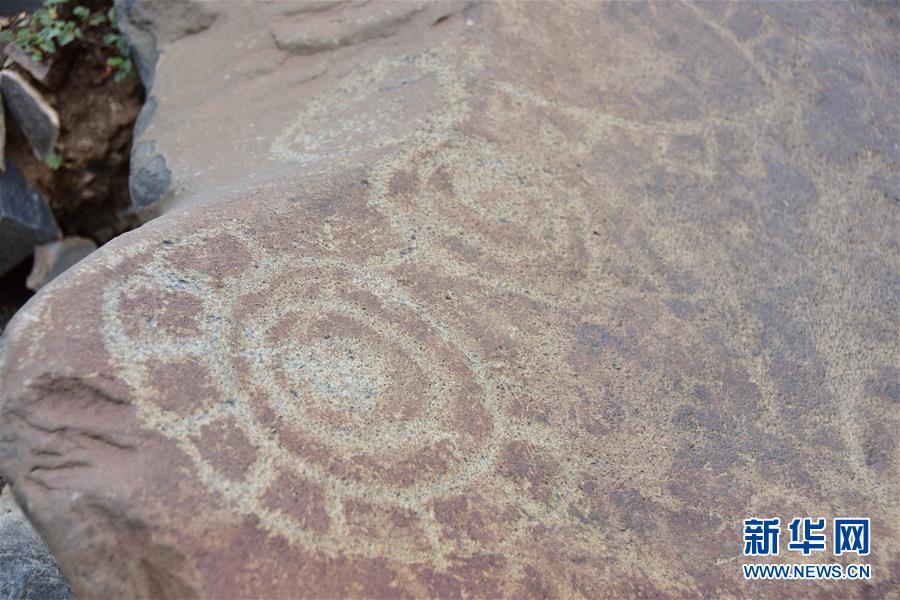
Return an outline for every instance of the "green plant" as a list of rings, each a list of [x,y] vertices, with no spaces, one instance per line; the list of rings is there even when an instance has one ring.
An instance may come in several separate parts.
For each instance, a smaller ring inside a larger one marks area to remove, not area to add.
[[[51,152],[44,160],[45,164],[51,169],[55,171],[60,168],[63,164],[63,159],[61,155],[55,152]]]
[[[114,80],[120,81],[130,76],[134,73],[134,67],[128,43],[124,36],[119,31],[115,30],[107,33],[103,36],[103,43],[107,46],[114,49],[115,55],[107,58],[107,64],[115,69]],[[115,8],[109,8],[109,21],[115,23]]]
[[[89,33],[102,33],[100,44],[109,55],[106,62],[112,73],[115,81],[121,81],[135,73],[129,45],[117,28],[115,8],[93,12],[88,8],[82,5],[69,6],[70,0],[45,0],[44,5],[29,16],[13,24],[12,28],[0,31],[0,41],[14,42],[31,55],[35,61],[41,61],[73,42],[86,40]]]
[[[75,21],[60,18],[58,5],[63,4],[69,0],[46,0],[44,6],[36,11],[29,17],[17,23],[14,36],[10,30],[4,31],[4,40],[14,41],[18,45],[30,53],[34,60],[39,61],[43,59],[45,54],[51,54],[57,51],[59,47],[65,46],[77,39],[82,37],[83,33]]]

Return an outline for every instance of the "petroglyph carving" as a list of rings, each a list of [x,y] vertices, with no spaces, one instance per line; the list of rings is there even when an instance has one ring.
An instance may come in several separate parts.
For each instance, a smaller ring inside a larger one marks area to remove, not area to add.
[[[838,4],[654,4],[497,3],[456,6],[447,20],[414,5],[379,21],[379,4],[224,3],[211,28],[166,46],[157,76],[158,105],[150,131],[172,174],[173,211],[100,249],[62,281],[54,281],[12,322],[2,353],[4,474],[22,493],[77,594],[88,596],[546,597],[754,595],[735,567],[740,521],[748,514],[787,515],[801,506],[815,514],[867,514],[880,531],[874,571],[888,573],[898,554],[894,524],[896,387],[891,195],[886,192],[896,165],[896,120],[890,103],[898,75],[885,58],[896,28],[876,7]],[[375,19],[316,39],[300,30],[295,48],[284,50],[289,24],[321,22],[347,10]],[[893,581],[885,578],[860,592],[883,596]],[[197,52],[206,40],[219,41],[215,53]]]
[[[494,463],[503,428],[494,391],[486,381],[483,360],[460,335],[378,271],[335,259],[308,257],[276,257],[244,233],[200,232],[166,248],[121,281],[112,281],[103,294],[107,351],[127,366],[121,375],[138,393],[135,402],[144,424],[174,441],[192,458],[204,481],[244,513],[257,515],[272,530],[333,552],[338,548],[358,552],[372,544],[348,535],[336,517],[330,530],[311,536],[307,527],[265,504],[266,494],[285,473],[322,488],[328,514],[341,515],[343,500],[373,501],[411,511],[419,518],[431,518],[430,500],[463,486]],[[240,443],[232,450],[251,452],[246,471],[238,482],[222,473],[202,454],[206,439],[195,432],[225,425],[239,429]],[[180,254],[199,245],[212,250],[221,245],[246,248],[254,263],[215,281],[201,271],[175,266],[169,257],[177,256],[181,264],[203,264]],[[185,393],[206,399],[189,414],[183,414]],[[188,296],[195,310],[176,310],[166,295],[177,293],[182,307]],[[158,377],[159,365],[180,369],[180,377]],[[152,319],[135,302],[155,303]]]

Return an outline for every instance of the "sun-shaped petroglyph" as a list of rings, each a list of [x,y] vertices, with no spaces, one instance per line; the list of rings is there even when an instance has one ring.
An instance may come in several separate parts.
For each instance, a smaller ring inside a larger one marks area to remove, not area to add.
[[[135,271],[109,285],[104,293],[105,343],[110,354],[117,357],[123,376],[136,391],[136,406],[143,424],[174,440],[193,460],[202,480],[241,513],[258,515],[265,527],[318,547],[365,553],[373,548],[363,535],[346,535],[345,502],[371,501],[416,515],[426,538],[433,537],[430,501],[465,485],[492,467],[504,434],[497,402],[481,359],[471,343],[376,269],[335,259],[310,256],[274,256],[240,230],[202,231],[161,249]],[[174,257],[224,240],[244,245],[253,257],[252,264],[236,269],[233,275],[214,277]],[[247,465],[241,477],[223,473],[210,458],[202,433],[205,429],[228,433],[238,463]],[[284,495],[299,489],[306,495],[294,505]]]

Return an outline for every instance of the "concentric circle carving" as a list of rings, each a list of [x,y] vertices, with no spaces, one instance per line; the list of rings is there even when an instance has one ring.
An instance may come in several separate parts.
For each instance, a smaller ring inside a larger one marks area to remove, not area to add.
[[[425,514],[432,499],[452,491],[486,470],[495,460],[500,432],[496,400],[485,380],[483,361],[460,334],[379,270],[334,259],[310,256],[273,256],[248,236],[238,232],[201,232],[157,252],[135,272],[110,285],[104,294],[107,350],[119,359],[124,378],[136,389],[142,422],[177,442],[193,460],[203,481],[243,511],[257,515],[275,531],[290,532],[313,544],[312,530],[333,545],[339,534],[343,502],[364,500]],[[238,239],[253,257],[252,265],[236,265],[232,273],[194,271],[176,256],[199,247],[210,253],[225,238],[231,248]],[[200,431],[226,431],[245,448],[231,448],[247,466],[241,479],[223,474],[208,457]],[[303,515],[292,517],[277,488],[289,485],[309,490]],[[321,503],[321,512],[308,513],[312,502]],[[316,527],[309,514],[320,515]]]

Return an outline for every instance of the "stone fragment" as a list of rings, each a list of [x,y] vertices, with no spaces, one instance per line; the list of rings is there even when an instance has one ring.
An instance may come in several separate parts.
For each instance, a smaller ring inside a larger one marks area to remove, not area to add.
[[[36,80],[49,89],[55,89],[61,84],[65,77],[67,65],[62,61],[57,60],[53,62],[45,61],[36,61],[31,54],[13,42],[9,42],[3,48],[3,54],[13,62],[25,70]]]
[[[50,65],[46,62],[34,60],[30,54],[13,42],[9,42],[3,48],[3,54],[13,62],[23,68],[33,77],[37,80],[43,82],[49,72]]]
[[[21,173],[8,159],[5,163],[5,171],[0,177],[0,274],[4,273],[31,254],[35,246],[57,238],[60,231],[46,202],[39,192],[28,185]]]
[[[39,92],[19,74],[12,70],[7,69],[0,72],[0,85],[7,105],[12,115],[16,120],[37,157],[41,160],[45,160],[53,151],[59,134],[59,120],[56,110],[51,107]]]
[[[23,600],[73,600],[74,596],[50,551],[34,530],[31,525],[11,500],[10,495],[7,493],[0,495],[0,598]]]
[[[34,260],[32,270],[26,281],[26,286],[35,292],[87,256],[97,248],[96,244],[90,239],[74,236],[35,246]]]
[[[889,9],[874,3],[666,3],[470,2],[441,6],[349,1],[345,2],[215,2],[219,16],[201,33],[167,37],[160,19],[142,19],[143,31],[160,45],[151,97],[134,143],[164,177],[142,177],[161,216],[111,241],[35,296],[9,324],[0,354],[0,466],[79,597],[447,598],[867,597],[895,596],[900,550],[897,370],[898,293],[896,175],[896,24]],[[816,517],[861,516],[872,519],[871,581],[750,582],[741,575],[742,521],[749,516],[782,518],[782,557],[788,518],[811,513]],[[144,10],[189,10],[193,2],[129,2],[140,19]],[[852,129],[852,151],[834,154]]]

